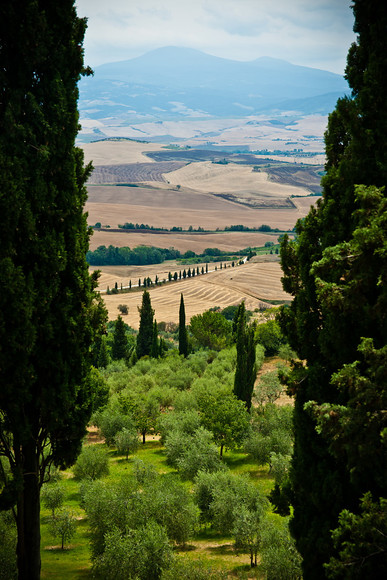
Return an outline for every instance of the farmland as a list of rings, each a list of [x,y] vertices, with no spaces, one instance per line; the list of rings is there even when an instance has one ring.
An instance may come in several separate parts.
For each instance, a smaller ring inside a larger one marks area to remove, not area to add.
[[[292,230],[297,220],[304,217],[317,198],[313,193],[317,193],[322,166],[285,163],[261,158],[255,155],[186,148],[169,149],[157,144],[121,140],[91,143],[83,145],[86,161],[92,160],[95,168],[88,184],[88,200],[86,208],[90,226],[100,222],[102,227],[94,230],[89,249],[94,250],[101,245],[133,248],[141,244],[163,248],[173,247],[183,253],[190,249],[198,254],[209,248],[215,247],[230,253],[249,247],[262,247],[268,242],[277,243],[279,233]],[[180,293],[184,293],[188,321],[192,315],[217,306],[224,307],[245,300],[247,309],[254,311],[272,302],[290,300],[281,287],[281,272],[278,256],[270,255],[265,258],[259,257],[244,265],[210,272],[206,275],[170,283],[149,289],[157,321],[177,322]],[[161,281],[168,279],[168,273],[182,270],[182,266],[173,262],[147,266],[101,266],[100,289],[104,293],[107,287],[137,285],[139,279],[158,277]],[[118,304],[127,304],[129,309],[126,321],[135,328],[139,325],[137,308],[141,299],[141,292],[133,290],[129,293],[104,296],[110,319],[118,317]],[[125,222],[148,224],[156,228],[204,229],[205,231],[148,231],[118,229]],[[224,231],[224,228],[237,224],[256,229],[264,224],[280,231]]]

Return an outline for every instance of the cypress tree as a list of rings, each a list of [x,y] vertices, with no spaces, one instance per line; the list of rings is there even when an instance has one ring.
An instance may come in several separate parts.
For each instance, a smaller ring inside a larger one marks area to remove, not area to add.
[[[112,357],[114,360],[127,359],[128,353],[128,339],[126,333],[126,325],[121,316],[119,315],[115,323],[114,331],[113,336],[112,353]]]
[[[254,328],[247,326],[245,305],[243,301],[239,306],[234,319],[236,338],[237,358],[234,382],[234,387],[233,392],[238,399],[245,402],[247,410],[250,411],[252,397],[256,376]]]
[[[89,234],[83,210],[87,195],[85,184],[92,166],[84,167],[82,151],[74,146],[78,129],[77,84],[84,71],[82,45],[87,21],[77,18],[73,0],[50,2],[26,0],[0,3],[0,278],[7,291],[0,293],[0,434],[2,459],[9,462],[11,475],[0,483],[2,509],[14,508],[17,522],[17,562],[19,579],[37,580],[40,576],[40,489],[51,465],[67,467],[74,462],[80,450],[92,408],[93,396],[89,385],[91,346],[106,316],[95,291],[96,276],[90,277],[85,257],[88,246]]]
[[[153,328],[152,345],[150,355],[153,358],[158,358],[160,353],[159,343],[158,336],[158,330],[157,321],[155,320],[153,324]]]
[[[101,338],[100,345],[98,354],[97,367],[100,368],[104,368],[109,364],[110,360],[107,344],[106,337],[104,336],[102,337]]]
[[[385,79],[387,75],[387,5],[376,0],[354,0],[355,31],[359,36],[348,52],[346,77],[352,90],[352,97],[341,98],[329,119],[325,140],[327,161],[323,187],[323,199],[296,227],[298,238],[294,244],[285,238],[281,250],[284,289],[295,297],[290,308],[282,310],[280,322],[291,346],[305,363],[296,364],[288,381],[289,389],[295,396],[295,442],[291,473],[291,494],[294,511],[291,528],[303,559],[304,579],[326,578],[325,564],[336,552],[330,532],[339,526],[339,514],[345,509],[359,515],[362,494],[370,491],[373,498],[387,497],[386,450],[382,446],[382,425],[380,409],[386,402],[386,383],[379,380],[387,370],[387,364],[382,355],[387,339],[385,316],[385,264],[383,260],[386,232],[385,220],[386,208],[385,190],[375,189],[387,184],[387,150],[385,144],[387,129],[387,89]],[[347,568],[362,577],[379,577],[375,551],[365,558],[359,552],[361,542],[357,541],[358,556],[347,563]],[[366,429],[367,418],[374,417],[373,425]]]
[[[181,298],[179,312],[179,354],[187,358],[188,352],[188,340],[186,324],[185,306],[184,303],[183,294],[181,294]]]
[[[151,354],[153,339],[153,321],[154,311],[151,306],[151,301],[149,292],[146,289],[143,293],[142,304],[138,309],[140,317],[139,331],[137,337],[136,352],[138,359]]]

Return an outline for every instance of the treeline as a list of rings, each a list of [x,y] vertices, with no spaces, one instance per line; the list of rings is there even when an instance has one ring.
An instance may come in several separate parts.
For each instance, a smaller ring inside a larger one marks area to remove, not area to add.
[[[162,227],[156,227],[148,224],[140,223],[125,222],[124,224],[118,224],[118,228],[126,230],[147,230],[154,231],[177,232],[211,232],[215,230],[209,230],[199,226],[195,229],[191,224],[186,230],[181,226],[174,226],[170,228]],[[278,228],[273,228],[266,224],[255,227],[250,227],[239,224],[235,225],[225,226],[224,229],[218,228],[215,231],[219,232],[224,231],[240,231],[263,232],[277,232],[282,231]],[[102,228],[101,222],[98,222],[92,227],[98,229]]]
[[[93,266],[104,265],[145,265],[162,263],[166,260],[176,259],[181,256],[180,252],[172,248],[158,248],[151,246],[138,246],[132,249],[128,247],[117,247],[110,245],[107,247],[103,245],[98,247],[95,251],[88,251],[86,255],[86,259],[89,264]]]
[[[227,261],[235,260],[239,256],[248,256],[248,259],[256,254],[249,248],[235,251],[231,254],[216,248],[206,248],[203,253],[197,254],[192,251],[187,251],[182,255],[180,251],[173,248],[159,248],[151,246],[138,246],[132,249],[128,247],[116,247],[110,244],[108,247],[104,246],[100,246],[94,251],[88,251],[86,255],[87,262],[92,266],[111,265],[146,265],[162,263],[166,260],[181,260],[181,263],[187,264],[192,262],[198,263],[217,262],[222,260]]]

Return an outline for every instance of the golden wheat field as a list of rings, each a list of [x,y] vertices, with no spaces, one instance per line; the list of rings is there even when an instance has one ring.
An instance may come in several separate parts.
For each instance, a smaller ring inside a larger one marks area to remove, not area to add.
[[[262,246],[268,241],[277,243],[279,232],[216,232],[234,224],[255,228],[264,225],[290,232],[298,219],[304,217],[318,198],[309,196],[306,182],[297,186],[281,181],[281,176],[271,181],[264,170],[254,171],[252,166],[230,163],[224,165],[210,162],[192,161],[173,171],[162,173],[163,165],[147,156],[146,151],[161,151],[162,145],[127,141],[105,141],[83,145],[86,161],[93,160],[94,166],[100,166],[99,180],[107,178],[109,183],[89,186],[86,208],[90,226],[100,222],[104,229],[94,231],[90,245],[92,250],[101,245],[127,246],[131,248],[141,245],[178,249],[183,253],[189,249],[201,254],[206,248],[214,247],[230,252],[245,248]],[[180,294],[184,295],[187,323],[193,315],[217,306],[222,308],[245,301],[248,309],[253,311],[273,301],[282,301],[291,299],[281,287],[281,270],[277,255],[257,257],[242,266],[228,268],[150,288],[151,299],[157,321],[178,322]],[[168,280],[168,274],[186,268],[173,262],[155,265],[131,267],[125,266],[101,266],[100,287],[111,319],[117,318],[119,304],[127,304],[130,313],[124,318],[132,327],[138,328],[138,308],[142,298],[141,290],[133,290],[129,293],[106,295],[106,288],[129,286],[129,279],[134,287],[145,278]],[[210,232],[176,232],[153,233],[118,229],[118,225],[126,222],[166,228],[180,227],[184,229],[201,227]],[[135,181],[130,186],[124,183],[127,175]],[[113,184],[115,175],[120,185]]]
[[[264,263],[257,257],[240,266],[223,268],[216,271],[210,271],[206,274],[171,282],[167,282],[162,286],[148,288],[157,321],[178,322],[179,314],[180,294],[184,295],[187,324],[193,315],[201,313],[210,308],[239,304],[244,299],[247,309],[253,311],[274,301],[291,299],[281,288],[281,270],[278,261],[271,260],[269,255]],[[118,288],[128,286],[130,278],[133,286],[138,284],[138,278],[150,277],[153,281],[156,273],[160,280],[168,279],[168,272],[173,273],[188,266],[177,266],[174,261],[159,265],[130,267],[126,266],[119,267],[115,266],[101,267],[100,289],[103,293],[108,285],[111,289],[117,281]],[[125,303],[130,311],[124,318],[127,323],[134,328],[138,329],[139,317],[137,307],[141,305],[142,292],[137,289],[130,292],[111,295],[102,294],[111,320],[116,319],[119,314],[118,305]],[[208,269],[214,268],[213,264]]]

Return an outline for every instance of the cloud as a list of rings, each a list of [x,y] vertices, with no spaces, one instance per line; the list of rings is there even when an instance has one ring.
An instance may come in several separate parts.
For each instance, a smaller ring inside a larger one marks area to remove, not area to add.
[[[94,66],[102,63],[132,58],[156,48],[170,45],[192,47],[221,57],[239,60],[253,60],[261,56],[270,56],[284,59],[297,64],[330,70],[343,73],[347,51],[354,38],[352,30],[353,18],[349,3],[335,0],[264,0],[151,0],[76,0],[78,15],[89,17],[85,42],[86,62]]]

